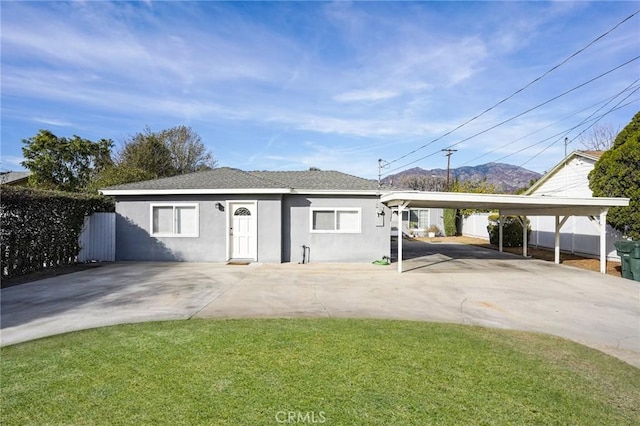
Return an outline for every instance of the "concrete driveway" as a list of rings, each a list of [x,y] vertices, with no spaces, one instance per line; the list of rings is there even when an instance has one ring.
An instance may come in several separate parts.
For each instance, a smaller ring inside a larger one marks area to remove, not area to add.
[[[542,332],[567,338],[603,351],[640,367],[640,286],[637,282],[475,247],[458,244],[411,243],[406,245],[405,274],[399,275],[394,266],[379,266],[367,264],[296,264],[235,266],[205,263],[120,263],[3,289],[1,303],[1,344],[6,345],[69,331],[125,323],[169,319],[259,317],[370,317],[447,322]]]

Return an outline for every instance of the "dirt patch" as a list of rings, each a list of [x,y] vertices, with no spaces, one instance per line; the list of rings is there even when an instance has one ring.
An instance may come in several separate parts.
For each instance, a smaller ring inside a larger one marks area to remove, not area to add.
[[[600,272],[600,260],[576,255],[575,254],[560,252],[560,263],[566,265],[597,272]],[[415,238],[417,240],[434,243],[443,242],[452,242],[477,246],[495,250],[498,250],[498,246],[490,244],[487,240],[464,236],[456,237]],[[533,258],[553,262],[555,259],[555,254],[553,250],[530,247],[527,250],[529,256]],[[621,277],[621,263],[613,261],[607,261],[606,271],[608,275]],[[522,247],[504,247],[503,251],[515,254],[522,255]]]
[[[72,273],[103,266],[105,263],[96,262],[94,263],[82,263],[57,267],[34,272],[19,276],[13,277],[2,277],[0,283],[0,287],[4,288],[39,280]]]

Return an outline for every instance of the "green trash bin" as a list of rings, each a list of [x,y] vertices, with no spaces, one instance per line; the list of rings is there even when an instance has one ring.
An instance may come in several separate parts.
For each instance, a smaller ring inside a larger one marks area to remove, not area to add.
[[[618,256],[621,258],[622,276],[624,278],[632,279],[636,281],[640,281],[640,241],[626,241],[617,241],[615,244]]]

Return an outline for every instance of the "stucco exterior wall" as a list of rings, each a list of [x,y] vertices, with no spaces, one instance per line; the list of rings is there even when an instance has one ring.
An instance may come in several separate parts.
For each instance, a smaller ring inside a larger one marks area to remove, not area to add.
[[[257,224],[258,242],[258,261],[268,263],[281,263],[282,242],[281,238],[282,230],[282,196],[277,196],[276,198],[264,199],[258,200],[258,220]]]
[[[307,261],[314,262],[369,262],[390,255],[390,230],[391,210],[379,203],[379,198],[375,196],[358,197],[348,196],[317,196],[295,195],[286,197],[283,202],[282,255],[283,262],[303,262],[303,245],[307,247]],[[315,207],[340,208],[361,208],[361,233],[315,233],[311,231],[311,209]],[[384,213],[379,216],[376,212],[378,207]]]
[[[228,260],[229,256],[227,251],[228,225],[227,220],[228,208],[224,212],[215,207],[217,202],[225,206],[227,201],[236,200],[257,201],[258,244],[257,251],[258,262],[280,262],[281,244],[281,195],[245,195],[239,196],[217,195],[200,195],[194,196],[117,197],[116,206],[116,260],[180,261],[221,262]],[[199,237],[162,237],[150,236],[151,221],[150,204],[155,203],[169,203],[171,202],[198,203],[199,209]]]

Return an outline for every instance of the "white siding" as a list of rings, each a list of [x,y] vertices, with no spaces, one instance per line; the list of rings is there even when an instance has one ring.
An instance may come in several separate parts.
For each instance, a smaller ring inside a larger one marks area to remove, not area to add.
[[[569,160],[567,164],[551,176],[547,177],[544,183],[529,195],[541,195],[567,197],[592,197],[592,193],[588,185],[588,174],[594,168],[595,161],[581,156],[577,156]]]
[[[81,249],[78,256],[78,262],[97,261],[115,261],[115,225],[116,213],[95,213],[85,218],[85,224],[82,232],[79,238],[79,242]]]
[[[588,175],[595,165],[595,160],[577,155],[570,159],[565,166],[560,168],[552,176],[544,177],[545,181],[529,195],[536,195],[580,197],[593,197],[592,192],[589,187]],[[599,256],[599,230],[587,217],[574,217],[568,219],[561,229],[560,238],[560,250],[572,253]],[[532,232],[529,244],[537,247],[554,248],[555,217],[530,217]],[[607,225],[607,258],[612,259],[618,259],[614,245],[615,241],[621,239],[622,235]]]

